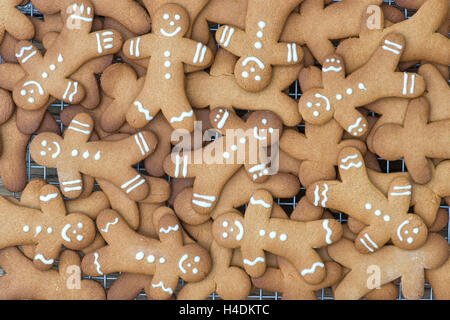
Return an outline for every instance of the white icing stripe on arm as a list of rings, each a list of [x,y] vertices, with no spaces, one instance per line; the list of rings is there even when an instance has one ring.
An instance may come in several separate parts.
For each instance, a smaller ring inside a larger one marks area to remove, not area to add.
[[[179,226],[177,223],[174,227],[170,226],[166,229],[162,227],[160,228],[159,232],[161,232],[167,234],[171,232],[172,231],[178,231],[179,227]]]
[[[374,252],[374,250],[370,247],[368,245],[364,240],[363,238],[360,238],[360,242],[371,252]]]
[[[119,222],[119,218],[118,220],[117,216],[113,222],[108,222],[103,230],[102,228],[101,231],[106,232],[110,231],[109,230],[109,228],[111,225],[115,225]]]
[[[322,207],[326,207],[326,203],[328,199],[327,196],[328,189],[329,189],[327,184],[324,184],[324,189],[322,193],[323,199],[322,203],[321,204]]]
[[[293,60],[294,62],[298,62],[298,59],[297,46],[294,42],[292,45],[293,55]]]
[[[392,196],[404,196],[411,195],[411,192],[409,191],[405,191],[407,192],[401,192],[397,193],[393,192],[389,194]]]
[[[267,203],[264,201],[260,199],[256,199],[252,197],[250,199],[250,203],[254,205],[260,205],[266,208],[270,208],[272,206],[268,203]]]
[[[49,265],[53,264],[54,260],[52,259],[47,259],[49,260],[45,259],[45,258],[42,254],[38,254],[33,258],[36,260],[38,260],[47,265]]]
[[[201,207],[208,208],[212,206],[212,204],[208,202],[201,201],[193,199],[192,202],[194,204]]]
[[[200,42],[197,44],[196,51],[193,61],[194,65],[195,63],[196,65],[199,60],[200,51],[201,51],[203,45]]]
[[[216,200],[216,197],[214,196],[200,195],[202,194],[193,193],[193,196],[196,198],[198,198],[210,201],[212,202]]]
[[[413,187],[410,185],[406,185],[408,186],[394,186],[393,189],[396,190],[409,190]]]
[[[22,47],[18,55],[16,52],[15,56],[18,58],[21,58],[24,54],[27,51],[31,51],[33,48],[33,46],[31,45],[27,47]]]
[[[352,130],[358,127],[362,121],[364,119],[361,117],[359,117],[355,123],[353,125],[349,126],[347,131],[350,133],[352,133]]]
[[[227,47],[229,44],[231,40],[232,35],[234,34],[235,30],[234,28],[230,28],[229,35],[228,33],[228,38],[226,40],[223,44],[224,47]]]
[[[327,232],[326,237],[326,243],[328,244],[332,244],[331,238],[332,232],[331,228],[329,228],[329,220],[327,219],[328,220],[324,220],[322,224],[323,227],[326,231]]]
[[[287,44],[288,50],[287,62],[290,63],[292,60],[292,51],[291,44],[289,43]]]
[[[101,266],[99,262],[98,261],[99,255],[96,251],[94,254],[94,263],[96,266],[97,273],[100,275],[103,275],[103,272],[101,270]]]
[[[358,154],[353,154],[355,155],[352,155],[342,159],[341,162],[346,163],[350,160],[356,159],[358,158]]]
[[[301,275],[304,276],[308,274],[312,274],[315,273],[317,267],[321,267],[324,268],[324,264],[320,262],[315,262],[317,263],[314,263],[310,269],[306,269],[302,270]]]
[[[143,113],[147,121],[151,121],[153,118],[150,114],[149,110],[148,110],[144,108],[142,103],[138,101],[135,101],[134,104],[138,109],[138,112]]]
[[[257,257],[257,258],[253,260],[254,261],[248,259],[244,259],[243,262],[244,264],[252,266],[257,265],[255,264],[261,262],[265,262],[265,258],[263,257]]]
[[[168,292],[169,294],[173,294],[173,290],[169,287],[170,288],[166,288],[165,289],[164,284],[162,281],[157,284],[152,284],[152,287],[155,288],[161,287],[161,288],[164,292]]]
[[[361,168],[363,164],[362,162],[357,162],[359,163],[354,164],[356,163],[351,163],[347,166],[345,166],[341,164],[340,167],[340,168],[344,170],[348,170],[353,167],[356,168]]]
[[[188,112],[184,112],[178,117],[172,117],[170,121],[170,123],[178,122],[182,122],[185,118],[192,117],[193,115],[193,110],[192,110]]]
[[[45,195],[41,195],[40,197],[40,201],[46,202],[50,202],[49,201],[58,197],[58,194],[57,193],[53,193],[51,194]]]

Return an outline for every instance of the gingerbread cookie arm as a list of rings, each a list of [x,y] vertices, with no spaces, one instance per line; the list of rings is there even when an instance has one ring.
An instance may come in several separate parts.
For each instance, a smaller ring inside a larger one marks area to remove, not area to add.
[[[355,240],[355,246],[359,252],[364,253],[370,253],[374,252],[380,248],[389,241],[390,235],[382,229],[381,230],[379,225],[375,225],[377,226],[372,226],[366,227],[360,232]]]
[[[198,67],[204,68],[210,65],[214,58],[213,52],[205,45],[200,42],[196,42],[190,39],[183,38],[180,47],[182,49],[180,54],[182,62],[186,64]]]
[[[44,271],[50,269],[53,265],[61,249],[62,245],[60,242],[56,242],[52,239],[47,241],[41,240],[37,245],[34,252],[34,258],[33,262],[35,267],[40,270]]]
[[[182,229],[181,225],[176,217],[172,214],[166,213],[159,219],[158,228],[158,232],[159,238],[162,243],[170,243],[170,246],[179,247],[183,245],[183,236]]]
[[[241,57],[246,53],[241,49],[246,47],[239,44],[247,43],[248,41],[247,36],[245,32],[237,28],[230,26],[226,25],[219,28],[216,33],[216,40],[219,44],[222,47],[230,52],[234,55]]]
[[[151,282],[149,290],[146,290],[146,293],[149,294],[149,298],[155,300],[166,300],[170,299],[174,292],[177,286],[178,282],[178,275],[174,274],[168,270],[157,270]]]
[[[303,60],[304,55],[303,51],[301,47],[295,43],[277,43],[274,47],[273,52],[273,56],[271,56],[270,63],[275,66],[293,65],[298,64]]]
[[[424,294],[424,290],[425,276],[424,268],[420,265],[409,265],[407,269],[406,267],[403,271],[401,279],[402,289],[402,293],[405,298],[409,300],[417,300],[422,298]]]
[[[65,143],[72,143],[76,146],[80,146],[88,142],[93,132],[94,122],[92,118],[89,114],[85,113],[80,113],[75,116],[72,120],[64,133],[64,140],[68,142]]]
[[[4,22],[5,29],[10,35],[17,39],[24,40],[29,40],[33,38],[35,33],[34,26],[28,17],[26,16],[16,8],[12,8],[12,10],[8,10],[8,13]],[[19,0],[15,0],[13,6],[20,5],[23,1]],[[4,32],[4,28],[0,28],[0,30]],[[3,35],[0,35],[0,39],[3,39]],[[6,5],[5,3],[2,5]]]
[[[127,58],[135,60],[139,59],[143,59],[151,57],[156,50],[158,45],[157,36],[153,34],[146,34],[146,35],[129,39],[124,43],[122,51]]]
[[[337,82],[341,81],[345,79],[345,66],[342,57],[334,54],[327,57],[323,63],[322,70],[322,82],[325,87],[332,86]]]

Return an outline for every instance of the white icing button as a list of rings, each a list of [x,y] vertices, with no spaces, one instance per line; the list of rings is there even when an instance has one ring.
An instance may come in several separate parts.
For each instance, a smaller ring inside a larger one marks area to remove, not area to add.
[[[346,91],[347,94],[350,95],[354,92],[353,91],[351,88],[348,88]]]
[[[44,79],[48,78],[48,73],[44,72],[43,71],[42,76]]]
[[[87,151],[83,153],[83,157],[84,159],[88,159],[90,155],[88,151]]]
[[[257,49],[261,49],[262,47],[262,43],[258,41],[259,42],[255,42],[254,47]]]
[[[56,67],[53,63],[51,66],[50,64],[50,70],[54,71],[55,69],[56,71]]]
[[[171,80],[171,74],[170,73],[166,73],[165,75],[165,79],[169,80],[170,78]]]
[[[231,148],[233,151],[237,151],[238,149],[239,148],[235,145],[234,144]]]
[[[136,260],[138,260],[138,261],[143,259],[144,257],[144,252],[138,252],[136,255]]]
[[[72,152],[72,156],[74,157],[78,156],[79,153],[78,150],[74,149]]]
[[[365,206],[366,209],[368,210],[372,209],[372,204],[370,203],[366,203]]]
[[[175,16],[175,20],[180,20],[181,19],[180,15],[176,14]]]
[[[342,100],[343,96],[341,94],[337,94],[336,97],[337,100]]]
[[[263,37],[263,32],[262,31],[258,31],[256,35],[258,38],[262,39]]]
[[[280,241],[284,241],[283,242],[287,240],[287,235],[286,234],[282,234],[281,236],[280,234]]]
[[[164,56],[166,57],[170,57],[171,56],[171,52],[167,50],[167,51],[164,52]]]
[[[307,102],[307,107],[310,108],[313,106],[311,102]]]
[[[30,228],[28,225],[26,225],[23,227],[23,231],[25,232],[29,232]]]
[[[384,221],[389,222],[390,220],[390,216],[388,215],[386,215],[383,217]]]
[[[164,65],[167,69],[168,68],[171,66],[171,62],[169,61],[165,61]]]
[[[50,234],[54,231],[53,230],[50,226],[47,230],[47,233]]]
[[[380,210],[376,210],[374,213],[376,214],[374,215],[380,216],[381,215],[381,211]]]
[[[45,140],[43,140],[41,144],[44,148],[45,147],[47,146],[47,141]]]
[[[246,138],[240,138],[240,142],[241,144],[245,144],[246,142]]]
[[[276,233],[277,232],[274,231],[270,232],[269,236],[272,240],[273,239],[276,237]]]
[[[335,62],[335,59],[333,58],[332,57],[331,62]]]
[[[162,264],[166,262],[166,259],[163,257],[162,256],[159,260],[160,263]]]
[[[258,24],[259,28],[264,29],[266,25],[267,24],[263,21],[259,21]]]
[[[226,159],[230,158],[230,153],[226,152],[224,152],[223,155],[224,158]]]
[[[155,260],[155,256],[154,255],[150,255],[147,257],[147,261],[150,263],[153,263]]]
[[[266,232],[266,231],[262,229],[262,230],[259,231],[259,235],[261,236],[265,236]]]

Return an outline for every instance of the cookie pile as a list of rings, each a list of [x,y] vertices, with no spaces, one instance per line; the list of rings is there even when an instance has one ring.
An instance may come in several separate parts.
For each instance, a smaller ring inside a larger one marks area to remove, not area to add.
[[[397,5],[417,11],[406,21],[403,12],[378,0],[343,1],[315,0],[145,0],[141,1],[61,0],[30,0],[42,18],[25,16],[17,7],[30,1],[4,0],[0,6],[0,135],[1,139],[0,174],[5,189],[21,193],[20,199],[0,196],[0,265],[6,274],[0,278],[0,299],[134,299],[143,289],[150,299],[207,299],[213,292],[225,299],[246,299],[255,288],[282,293],[283,299],[316,299],[316,291],[330,287],[335,299],[422,299],[425,281],[431,284],[435,299],[450,299],[449,246],[441,231],[448,226],[448,210],[440,207],[446,199],[450,203],[450,78],[449,2],[445,0],[398,0]],[[27,148],[32,160],[40,166],[57,169],[58,187],[40,179],[28,180],[26,165]],[[403,160],[406,170],[384,172],[379,160]],[[87,276],[102,276],[120,273],[108,291]],[[291,213],[273,199],[300,199]],[[297,79],[302,93],[298,100],[287,92]],[[51,114],[49,107],[61,100],[65,107]],[[221,26],[212,34],[210,23]],[[65,126],[62,135],[57,119]]]

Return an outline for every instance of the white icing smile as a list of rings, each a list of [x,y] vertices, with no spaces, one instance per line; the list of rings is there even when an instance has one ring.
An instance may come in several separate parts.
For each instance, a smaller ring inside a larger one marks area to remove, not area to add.
[[[57,142],[53,142],[53,143],[56,147],[56,151],[52,156],[53,159],[55,159],[59,156],[61,152],[61,148],[59,144]]]
[[[242,223],[239,221],[235,221],[234,223],[239,230],[239,232],[237,236],[236,235],[236,240],[241,241],[243,237],[244,233],[244,229]]]
[[[409,222],[407,219],[406,221],[405,221],[401,224],[399,226],[397,230],[397,235],[400,241],[403,241],[403,236],[402,238],[401,232],[404,226],[410,223]]]
[[[71,242],[71,240],[67,235],[67,231],[71,228],[71,224],[68,224],[64,226],[61,232],[61,235],[64,240],[68,242]]]
[[[173,37],[181,31],[182,29],[181,27],[177,27],[175,31],[171,33],[166,32],[163,28],[160,28],[160,30],[161,34],[162,34],[167,37]]]
[[[188,254],[184,254],[186,255],[183,255],[181,259],[180,259],[178,264],[179,268],[183,274],[186,274],[187,273],[186,268],[185,270],[183,266],[184,260],[185,262],[188,258]]]
[[[259,136],[258,133],[258,127],[254,127],[254,137],[258,140],[262,141],[267,139],[267,137]]]

